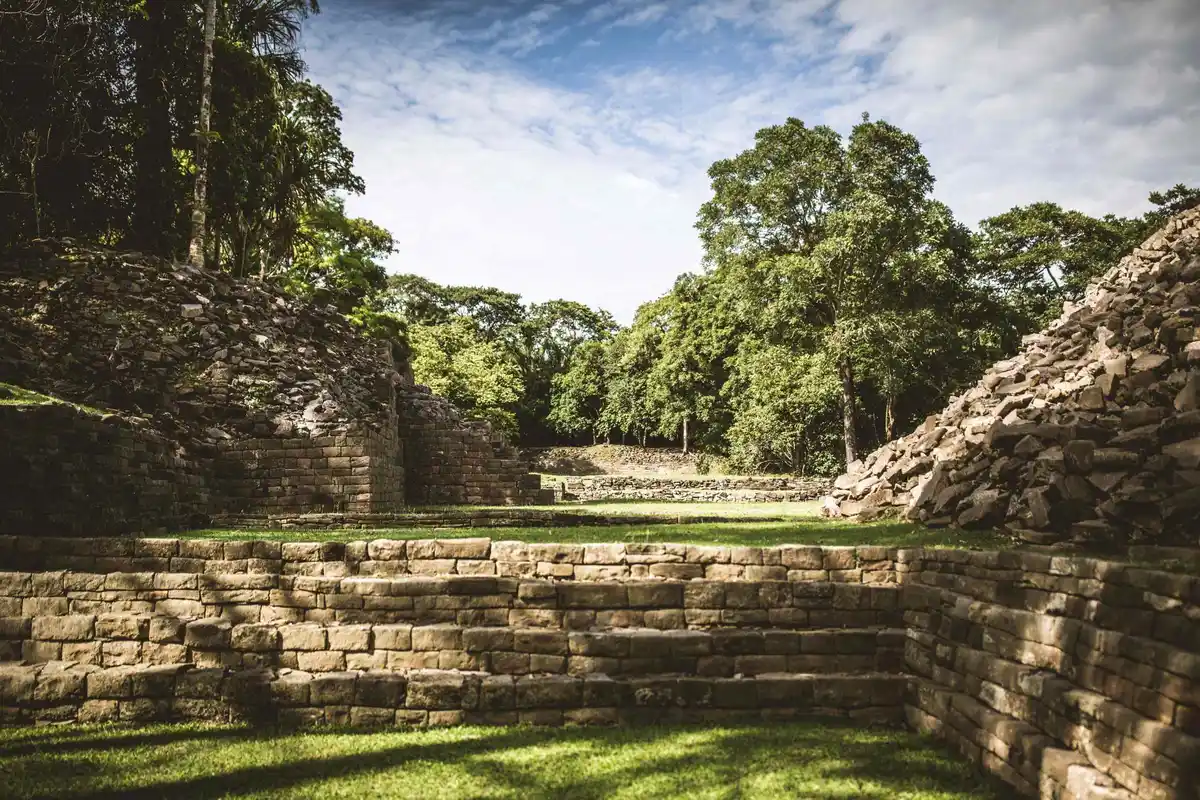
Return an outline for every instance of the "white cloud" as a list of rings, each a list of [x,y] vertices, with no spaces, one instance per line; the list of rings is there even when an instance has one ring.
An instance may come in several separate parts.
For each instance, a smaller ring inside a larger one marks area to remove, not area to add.
[[[599,4],[546,3],[509,14],[509,4],[461,6],[463,16],[448,18],[429,11],[405,18],[330,9],[310,26],[307,42],[312,75],[331,91],[345,110],[345,135],[369,190],[349,208],[392,229],[401,250],[389,266],[449,283],[494,284],[534,300],[563,297],[606,307],[628,322],[636,305],[665,291],[680,271],[697,268],[700,250],[692,222],[707,193],[706,166],[752,145],[754,130],[792,116],[848,131],[864,109],[917,135],[934,166],[938,194],[969,224],[1020,203],[1048,199],[1092,213],[1140,213],[1149,190],[1200,179],[1200,19],[1191,0],[1009,0],[880,2],[876,0],[706,0],[688,3],[610,0]],[[698,54],[684,61],[664,62],[653,50],[636,53],[633,65],[596,63],[607,37],[622,37],[625,25],[650,29]],[[578,47],[594,66],[569,76],[549,72],[540,77],[513,58],[555,44],[591,25]]]

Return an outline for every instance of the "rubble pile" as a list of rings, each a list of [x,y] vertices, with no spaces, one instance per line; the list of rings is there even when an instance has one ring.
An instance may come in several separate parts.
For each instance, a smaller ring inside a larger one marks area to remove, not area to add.
[[[356,421],[377,427],[385,424],[394,401],[393,386],[398,377],[381,344],[358,335],[334,306],[318,307],[293,299],[266,282],[236,280],[224,272],[200,269],[134,253],[117,253],[64,240],[38,242],[0,258],[0,380],[141,420],[183,444],[210,444],[242,436],[337,435]]]
[[[1200,207],[1180,214],[1091,286],[1080,304],[1067,304],[1062,315],[1043,332],[1024,337],[1020,353],[994,365],[972,389],[952,399],[945,411],[928,418],[914,433],[885,445],[836,480],[829,512],[866,518],[900,510],[909,518],[932,525],[1006,528],[1028,542],[1043,544],[1067,542],[1098,547],[1136,542],[1200,544],[1200,252]]]

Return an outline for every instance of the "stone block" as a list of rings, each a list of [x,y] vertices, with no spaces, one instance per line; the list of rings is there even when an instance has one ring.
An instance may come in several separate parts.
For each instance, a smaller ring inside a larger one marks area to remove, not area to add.
[[[204,618],[187,623],[184,634],[184,643],[190,647],[206,650],[214,650],[227,649],[230,645],[232,624],[228,619],[212,618]]]
[[[272,652],[280,649],[281,639],[279,628],[275,625],[265,624],[242,624],[232,628],[230,640],[232,649],[240,651],[255,652]]]
[[[322,651],[299,651],[296,656],[299,669],[308,672],[336,672],[346,669],[344,654],[340,651],[320,650]]]
[[[326,630],[323,626],[315,624],[293,624],[279,627],[281,650],[300,651],[323,651],[327,646]]]
[[[515,684],[515,700],[517,709],[570,708],[578,706],[582,698],[582,681],[574,676],[555,676],[529,676],[518,678]]]
[[[96,617],[92,615],[65,615],[63,616],[34,617],[32,621],[32,637],[36,640],[61,642],[65,641],[76,642],[92,639],[95,628]]]
[[[331,671],[323,671],[323,674],[314,674],[309,683],[309,690],[310,702],[315,706],[328,705],[351,705],[354,701],[358,678],[358,674],[353,672]]]

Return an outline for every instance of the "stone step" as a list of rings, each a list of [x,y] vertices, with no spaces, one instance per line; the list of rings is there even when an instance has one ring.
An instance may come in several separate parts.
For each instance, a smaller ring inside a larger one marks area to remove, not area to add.
[[[505,625],[580,629],[613,627],[696,628],[743,626],[791,629],[901,625],[902,618],[899,586],[803,581],[677,580],[560,581],[483,576],[316,577],[266,574],[0,572],[0,617],[29,617],[73,614],[148,613],[184,618],[225,617],[237,622],[299,621],[360,623],[441,622],[465,625]]]
[[[548,675],[509,676],[467,671],[414,669],[407,671],[343,671],[321,674],[285,669],[192,668],[188,665],[110,668],[56,662],[29,666],[0,665],[0,723],[39,721],[142,721],[180,719],[378,726],[469,723],[508,724],[723,722],[788,719],[813,715],[846,717],[865,722],[900,723],[907,676],[875,673],[818,675],[786,673],[737,678],[670,676],[635,677]]]
[[[885,628],[810,630],[801,631],[748,629],[668,630],[628,628],[570,631],[533,627],[388,624],[238,623],[218,618],[188,620],[165,616],[114,614],[4,619],[0,625],[0,653],[8,660],[35,663],[62,660],[109,666],[195,663],[201,666],[287,667],[319,672],[353,669],[457,668],[501,674],[547,673],[637,675],[664,673],[729,677],[774,672],[830,673],[856,671],[900,672],[903,663],[905,631]]]
[[[900,550],[876,546],[836,547],[782,545],[770,547],[712,546],[656,543],[536,544],[478,538],[328,542],[280,542],[251,539],[249,532],[245,541],[216,541],[195,539],[65,538],[0,536],[0,565],[27,571],[62,570],[97,573],[119,572],[293,574],[334,577],[353,575],[490,575],[582,580],[644,579],[648,578],[748,580],[831,580],[850,583],[895,584]],[[919,554],[920,550],[907,550],[907,559]],[[594,525],[603,518],[590,517],[587,521]]]

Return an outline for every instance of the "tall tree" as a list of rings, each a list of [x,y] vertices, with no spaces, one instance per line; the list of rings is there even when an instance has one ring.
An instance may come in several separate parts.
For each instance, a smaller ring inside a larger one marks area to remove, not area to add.
[[[195,151],[195,177],[188,259],[190,264],[199,267],[204,265],[205,249],[208,160],[212,91],[212,69],[217,7],[217,0],[207,0],[205,8],[204,37],[202,69],[202,85],[199,118],[197,127]]]
[[[871,122],[865,115],[845,143],[834,130],[823,126],[809,128],[798,118],[758,131],[755,146],[733,158],[716,162],[709,171],[715,196],[700,211],[698,224],[708,263],[730,273],[749,318],[758,319],[767,342],[788,345],[798,354],[824,351],[836,365],[841,392],[845,462],[858,459],[856,362],[851,335],[858,321],[893,307],[897,288],[919,279],[920,260],[912,257],[922,246],[923,219],[928,209],[933,178],[916,138],[885,122]]]
[[[1131,245],[1129,221],[1113,217],[1099,219],[1047,201],[1018,207],[981,221],[974,247],[982,269],[981,278],[1007,302],[1020,319],[1022,327],[1033,330],[1041,327],[1058,314],[1064,301],[1079,299],[1088,283],[1116,263]]]

